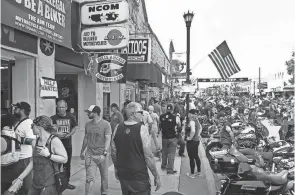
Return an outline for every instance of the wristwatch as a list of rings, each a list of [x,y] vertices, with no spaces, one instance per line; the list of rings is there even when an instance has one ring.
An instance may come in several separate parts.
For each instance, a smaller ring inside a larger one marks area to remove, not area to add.
[[[52,153],[50,153],[50,155],[45,158],[50,159],[51,159]]]
[[[106,149],[103,153],[104,156],[107,156],[108,152]]]

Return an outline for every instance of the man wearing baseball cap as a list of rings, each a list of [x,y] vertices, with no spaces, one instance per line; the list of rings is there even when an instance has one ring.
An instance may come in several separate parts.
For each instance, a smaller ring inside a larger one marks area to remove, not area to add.
[[[99,168],[101,176],[101,194],[106,195],[108,188],[108,165],[107,158],[111,140],[111,136],[112,132],[110,123],[102,118],[100,106],[92,105],[85,111],[91,121],[87,122],[85,126],[85,134],[82,147],[80,156],[82,160],[85,160],[86,172],[86,176],[85,195],[92,194],[91,190],[94,183],[95,175],[97,167]],[[86,147],[87,149],[85,153]]]
[[[178,140],[177,137],[176,130],[177,122],[177,118],[173,113],[173,105],[168,103],[167,108],[167,113],[162,114],[160,117],[160,127],[162,131],[162,149],[163,153],[162,158],[162,163],[161,167],[164,171],[165,168],[167,172],[167,174],[175,174],[178,172],[174,170],[174,163],[177,145]]]

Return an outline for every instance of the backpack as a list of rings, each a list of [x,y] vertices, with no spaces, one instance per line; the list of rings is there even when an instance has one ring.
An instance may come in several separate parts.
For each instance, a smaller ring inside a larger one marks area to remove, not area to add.
[[[20,124],[28,118],[26,118],[22,120],[14,127],[14,130],[8,129],[10,130],[4,129],[3,129],[1,133],[1,137],[5,140],[7,144],[7,148],[6,149],[1,155],[1,166],[7,166],[12,164],[18,162],[20,158],[21,148],[21,139],[20,137],[16,135],[15,131]]]

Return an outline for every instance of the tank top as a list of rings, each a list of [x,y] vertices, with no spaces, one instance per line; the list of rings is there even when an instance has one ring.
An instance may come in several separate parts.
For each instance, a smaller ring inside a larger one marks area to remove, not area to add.
[[[141,136],[140,131],[142,124],[138,123],[133,125],[127,125],[123,123],[120,123],[117,129],[114,139],[117,151],[117,163],[118,177],[123,180],[137,180],[144,181],[149,180],[149,176],[144,156]]]
[[[33,180],[32,185],[36,188],[43,188],[51,185],[55,183],[54,170],[53,165],[50,159],[47,158],[38,154],[37,149],[38,148],[35,147],[33,151]],[[36,142],[36,147],[38,144],[39,139],[39,137]],[[49,147],[52,145],[50,143],[49,146],[46,145],[46,147]]]

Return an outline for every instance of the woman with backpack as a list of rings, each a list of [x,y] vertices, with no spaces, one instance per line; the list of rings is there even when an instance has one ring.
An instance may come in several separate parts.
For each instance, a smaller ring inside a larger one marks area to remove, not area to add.
[[[33,178],[32,185],[29,191],[28,195],[57,195],[61,193],[59,184],[57,185],[55,172],[58,172],[58,163],[66,163],[68,159],[66,151],[60,139],[51,134],[57,129],[54,127],[50,118],[46,116],[39,116],[33,121],[32,128],[34,134],[38,136],[38,139],[32,143],[33,149],[33,156],[31,162],[23,172],[13,183],[14,184],[9,191],[13,191],[22,185],[23,180],[29,173],[31,170],[33,173]],[[61,181],[62,183],[66,182]]]

